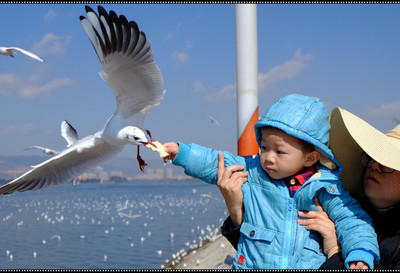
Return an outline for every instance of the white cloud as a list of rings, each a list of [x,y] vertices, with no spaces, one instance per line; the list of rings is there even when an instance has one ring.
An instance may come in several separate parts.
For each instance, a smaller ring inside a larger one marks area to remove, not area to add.
[[[271,89],[273,85],[279,82],[293,78],[302,72],[309,65],[310,61],[314,59],[314,56],[310,54],[302,54],[301,49],[297,49],[292,59],[274,67],[267,72],[258,74],[258,85],[259,93]],[[221,102],[227,99],[232,99],[236,97],[236,83],[234,83],[225,85],[222,89],[215,93],[211,94],[206,97],[206,100],[210,102]]]
[[[52,21],[57,15],[51,8],[45,15],[45,20],[48,21]]]
[[[74,83],[73,82],[70,78],[66,78],[62,79],[56,79],[41,85],[26,85],[22,88],[20,89],[20,93],[21,97],[30,99],[34,98],[43,93],[47,93],[48,94],[59,88],[70,86]]]
[[[7,96],[11,95],[13,93],[11,92],[9,87],[14,85],[18,82],[17,77],[18,76],[14,73],[2,73],[4,74],[0,74],[0,95]]]
[[[52,55],[60,57],[65,54],[66,50],[66,46],[68,45],[72,38],[72,36],[68,36],[64,37],[58,36],[52,33],[47,33],[40,41],[35,44],[32,50],[42,56],[45,56]]]
[[[229,84],[231,85],[226,85],[219,91],[215,93],[210,94],[206,96],[206,100],[209,102],[221,102],[228,99],[234,99],[236,96],[236,84]]]
[[[181,64],[185,63],[188,59],[188,54],[184,52],[179,52],[175,51],[172,55],[172,56],[177,62]]]
[[[50,81],[44,84],[40,83],[40,77],[39,73],[35,73],[30,75],[27,79],[19,77],[14,73],[10,73],[8,74],[0,74],[0,95],[7,96],[17,94],[21,97],[27,99],[32,99],[44,93],[48,94],[62,87],[70,86],[74,83],[70,78],[56,79]]]
[[[265,91],[271,88],[273,84],[289,79],[293,78],[299,74],[309,65],[310,61],[314,59],[314,56],[310,54],[302,55],[301,49],[297,49],[294,56],[291,60],[287,61],[284,63],[276,66],[266,73],[259,73],[258,80],[259,80],[258,84],[259,92]]]
[[[201,81],[196,81],[193,86],[193,93],[200,93],[206,90],[206,88],[204,84],[205,83],[199,82]]]
[[[174,38],[174,34],[170,32],[170,33],[167,34],[165,39],[168,40],[172,40]]]
[[[186,41],[185,44],[186,44],[186,48],[191,49],[193,46],[193,42],[189,41]]]
[[[9,95],[8,91],[4,89],[0,89],[0,95],[7,96]]]
[[[367,113],[369,116],[376,117],[385,117],[392,118],[394,117],[399,118],[400,112],[400,101],[396,101],[388,104],[383,104],[375,108],[374,107],[370,107],[367,111]]]
[[[11,135],[17,135],[15,134],[22,135],[27,135],[37,130],[38,126],[37,125],[33,123],[31,123],[21,126],[13,125],[6,128],[0,128],[0,136]]]
[[[167,40],[171,40],[175,38],[177,36],[173,33],[176,33],[181,28],[183,24],[182,22],[178,22],[176,25],[174,30],[168,33],[167,34],[165,38]]]
[[[0,85],[11,85],[16,83],[17,81],[17,75],[14,73],[2,73],[4,74],[0,74]]]

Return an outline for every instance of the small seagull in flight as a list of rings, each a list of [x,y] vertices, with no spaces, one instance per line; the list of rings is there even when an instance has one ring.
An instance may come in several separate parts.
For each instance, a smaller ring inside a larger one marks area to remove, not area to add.
[[[44,62],[44,59],[37,55],[33,53],[23,49],[16,47],[0,47],[0,54],[2,55],[9,56],[13,58],[16,52],[14,51],[19,51],[41,62]]]
[[[208,115],[209,118],[212,124],[213,123],[217,125],[216,126],[220,127],[218,126],[220,126],[218,121],[213,117],[210,115]]]
[[[69,147],[73,144],[78,140],[78,135],[76,130],[65,120],[63,120],[61,124],[61,134],[67,142],[67,147]],[[35,145],[25,149],[23,150],[33,149],[37,149],[42,150],[45,154],[50,155],[55,155],[59,153],[60,152],[46,147],[38,146]]]
[[[58,151],[48,148],[40,146],[38,146],[34,145],[24,149],[25,150],[33,149],[37,149],[41,150],[47,155],[55,155],[59,153]]]

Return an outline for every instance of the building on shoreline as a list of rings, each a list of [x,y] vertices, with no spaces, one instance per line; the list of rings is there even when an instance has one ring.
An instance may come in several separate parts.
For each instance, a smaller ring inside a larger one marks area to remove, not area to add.
[[[100,183],[112,181],[113,182],[124,182],[145,180],[160,181],[164,181],[185,180],[194,179],[184,174],[175,175],[172,168],[146,168],[144,173],[141,173],[134,176],[125,176],[122,170],[116,170],[109,172],[105,171],[103,167],[98,166],[72,180],[74,183],[87,182],[100,182]],[[12,170],[0,171],[0,184],[4,184],[18,177],[31,169],[26,167],[22,168],[23,167]]]

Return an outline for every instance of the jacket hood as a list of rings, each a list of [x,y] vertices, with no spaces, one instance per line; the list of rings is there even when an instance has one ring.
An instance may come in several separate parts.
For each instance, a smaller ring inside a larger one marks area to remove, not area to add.
[[[329,115],[323,103],[320,99],[313,97],[309,97],[298,94],[291,94],[281,98],[269,108],[255,125],[255,132],[258,145],[261,147],[261,138],[262,140],[261,128],[267,126],[275,127],[287,133],[288,134],[312,144],[321,152],[336,164],[339,169],[342,169],[340,164],[329,147],[329,134],[330,128],[329,119]]]

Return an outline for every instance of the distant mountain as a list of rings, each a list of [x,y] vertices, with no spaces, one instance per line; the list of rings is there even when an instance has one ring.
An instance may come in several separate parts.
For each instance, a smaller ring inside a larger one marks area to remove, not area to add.
[[[32,165],[36,165],[50,158],[49,156],[39,156],[35,155],[23,156],[8,156],[0,155],[0,179],[15,178],[14,171],[28,171]],[[119,157],[115,157],[98,165],[108,172],[117,171],[123,171],[124,176],[128,176],[133,177],[142,173],[139,168],[136,158]],[[172,168],[175,175],[183,173],[183,169],[179,167],[169,164],[165,167],[161,158],[159,159],[144,159],[148,164],[145,168],[145,173],[147,169],[168,168]]]
[[[50,157],[31,155],[33,156],[6,156],[0,155],[0,171],[5,171],[15,169],[15,167],[30,167],[30,166],[38,164],[43,161],[49,158]]]

